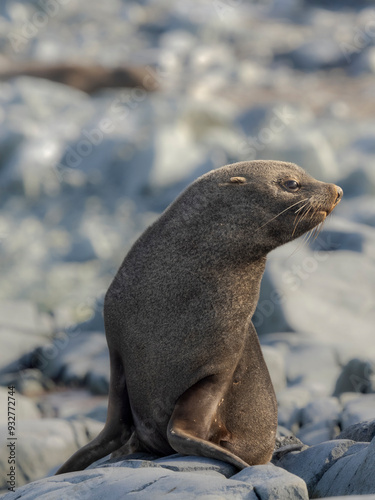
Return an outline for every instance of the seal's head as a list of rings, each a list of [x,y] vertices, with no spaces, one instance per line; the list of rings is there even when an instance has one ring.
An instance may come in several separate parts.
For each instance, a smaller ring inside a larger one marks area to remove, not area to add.
[[[193,225],[198,219],[206,232],[214,226],[218,226],[222,242],[228,235],[233,249],[233,241],[242,237],[243,241],[251,244],[251,254],[265,254],[274,248],[294,239],[311,230],[323,222],[341,200],[343,193],[342,189],[336,185],[316,180],[295,164],[276,161],[252,161],[232,164],[210,172],[199,179],[188,189],[190,205],[186,207],[186,220]],[[207,218],[207,225],[203,222]]]

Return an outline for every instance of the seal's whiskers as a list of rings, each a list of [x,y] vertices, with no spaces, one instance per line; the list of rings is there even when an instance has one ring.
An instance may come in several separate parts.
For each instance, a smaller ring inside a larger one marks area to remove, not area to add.
[[[295,223],[294,229],[293,230],[292,235],[293,237],[298,226],[301,222],[304,218],[305,219],[311,210],[312,208],[311,204],[305,211],[300,214],[299,213],[299,217]]]
[[[309,199],[307,198],[304,199],[299,201],[293,204],[282,211],[265,223],[256,229],[255,231],[257,231],[259,230],[271,222],[282,214],[288,210],[301,203]]]

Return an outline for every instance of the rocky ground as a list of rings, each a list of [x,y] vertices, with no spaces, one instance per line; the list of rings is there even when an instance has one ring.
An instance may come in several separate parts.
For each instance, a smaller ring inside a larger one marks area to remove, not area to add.
[[[302,498],[375,493],[375,346],[374,339],[375,307],[375,7],[374,2],[286,0],[252,1],[232,0],[140,2],[63,0],[35,1],[2,2],[0,8],[0,69],[24,61],[114,65],[137,64],[149,69],[149,92],[142,89],[104,89],[91,95],[58,83],[27,77],[0,82],[0,264],[3,276],[0,291],[0,424],[0,487],[6,494],[10,470],[7,410],[8,387],[15,386],[16,410],[16,492],[4,498],[123,498],[128,493],[137,498],[156,498],[168,492],[176,498]],[[101,430],[105,419],[109,369],[102,314],[103,295],[130,245],[188,183],[204,172],[231,162],[261,158],[295,161],[317,178],[341,185],[345,197],[315,241],[291,243],[271,253],[254,321],[278,396],[280,446],[300,439],[304,446],[276,453],[272,464],[238,471],[223,463],[203,458],[137,456],[111,463],[107,459],[81,473],[48,478],[64,460]]]

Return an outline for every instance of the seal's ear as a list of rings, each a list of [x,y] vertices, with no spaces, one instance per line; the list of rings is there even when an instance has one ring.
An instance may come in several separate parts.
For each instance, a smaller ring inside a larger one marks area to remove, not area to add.
[[[230,183],[237,184],[245,184],[247,182],[245,177],[231,177],[230,179]]]

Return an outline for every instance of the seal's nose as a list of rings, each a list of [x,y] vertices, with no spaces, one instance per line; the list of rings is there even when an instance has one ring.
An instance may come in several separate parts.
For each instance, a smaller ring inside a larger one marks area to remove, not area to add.
[[[334,204],[335,206],[340,202],[342,197],[343,197],[344,191],[339,187],[341,186],[335,186],[337,185],[333,184],[333,188],[336,192],[336,200],[335,198]]]
[[[343,192],[342,188],[336,185],[334,186],[336,191],[337,197],[336,195],[335,205],[336,205],[340,202],[342,197],[343,197]]]

